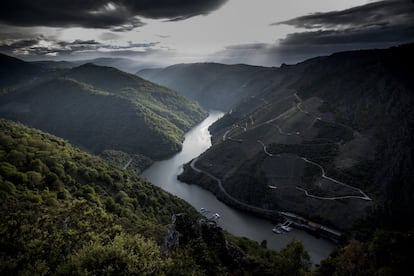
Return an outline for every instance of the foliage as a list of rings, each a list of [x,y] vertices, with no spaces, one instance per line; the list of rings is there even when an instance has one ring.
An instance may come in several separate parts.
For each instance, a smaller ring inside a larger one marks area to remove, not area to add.
[[[400,232],[381,230],[377,230],[367,242],[351,241],[347,245],[333,253],[331,256],[322,262],[320,268],[314,273],[319,276],[326,275],[404,275],[411,270],[412,262],[414,255],[412,251],[414,244],[413,232]]]
[[[205,113],[201,109],[198,104],[187,99],[173,90],[155,84],[145,80],[135,75],[128,74],[111,67],[97,66],[93,64],[87,64],[73,69],[66,74],[66,77],[75,79],[81,82],[86,83],[101,90],[107,91],[130,101],[141,109],[145,109],[154,116],[159,116],[163,119],[172,123],[182,130],[187,130],[199,120]]]
[[[231,272],[247,275],[251,273],[277,274],[291,262],[296,263],[295,256],[271,251],[251,242],[238,249],[239,239],[232,237],[230,243],[222,237],[221,228],[205,229],[203,239],[190,236],[167,256],[162,253],[160,249],[172,214],[185,212],[192,222],[198,216],[196,211],[183,201],[165,192],[135,175],[110,164],[100,158],[87,153],[73,147],[60,138],[5,120],[0,121],[0,274],[5,275],[27,274],[42,275],[100,275],[223,275]],[[229,256],[233,256],[235,251],[241,262],[237,263]],[[301,271],[307,267],[296,267]],[[254,256],[258,251],[260,256]]]
[[[240,262],[245,266],[249,268],[253,275],[308,275],[310,264],[310,258],[303,245],[301,242],[293,240],[290,242],[279,252],[272,251],[262,247],[261,245],[246,238],[237,238],[229,236],[228,238],[249,255]]]
[[[63,275],[118,275],[122,274],[133,275],[164,275],[166,263],[162,258],[161,252],[158,247],[154,242],[143,239],[140,235],[131,235],[121,234],[116,236],[111,240],[107,242],[99,241],[88,243],[75,253],[65,262],[58,268],[58,272]]]
[[[111,163],[122,168],[129,164],[126,170],[139,174],[144,170],[150,166],[153,162],[151,159],[141,154],[129,154],[121,151],[111,150],[104,150],[99,156]]]
[[[176,92],[149,82],[138,77],[109,67],[102,67],[88,64],[59,73],[55,76],[39,76],[37,82],[28,84],[23,88],[0,95],[1,107],[0,113],[2,117],[18,121],[62,137],[79,146],[95,153],[100,153],[105,150],[113,149],[133,154],[141,154],[156,159],[162,159],[181,149],[181,145],[184,138],[184,132],[204,118],[206,114],[197,103],[191,102]]]

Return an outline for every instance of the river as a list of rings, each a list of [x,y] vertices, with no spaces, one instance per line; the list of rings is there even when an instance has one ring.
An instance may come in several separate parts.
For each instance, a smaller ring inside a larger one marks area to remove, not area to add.
[[[335,246],[329,241],[322,239],[318,239],[301,230],[295,229],[288,233],[278,234],[274,234],[271,230],[273,226],[269,221],[259,218],[233,208],[217,200],[215,196],[210,192],[201,188],[196,185],[191,185],[177,181],[177,175],[182,172],[182,165],[197,157],[211,146],[210,135],[208,127],[223,115],[223,112],[217,111],[210,111],[209,116],[202,122],[186,133],[182,151],[171,158],[163,161],[156,162],[149,168],[143,172],[142,176],[163,189],[185,200],[198,210],[203,208],[213,214],[216,213],[221,214],[218,223],[221,227],[234,235],[247,237],[260,243],[263,240],[267,240],[267,244],[268,248],[278,250],[285,246],[290,240],[294,239],[302,241],[311,258],[312,263],[316,264],[328,256]]]

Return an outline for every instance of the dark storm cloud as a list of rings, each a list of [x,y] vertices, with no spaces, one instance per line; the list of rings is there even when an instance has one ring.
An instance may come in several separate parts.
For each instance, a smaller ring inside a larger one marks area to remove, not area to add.
[[[359,29],[332,30],[297,33],[288,34],[285,39],[281,40],[281,45],[285,46],[305,44],[310,45],[319,45],[323,46],[325,45],[348,44],[359,44],[363,43],[370,44],[375,44],[392,43],[390,44],[409,42],[414,39],[414,26],[402,26],[398,28],[389,27],[383,28],[374,28],[368,31],[362,31]]]
[[[57,41],[51,40],[42,36],[40,36],[34,39],[24,40],[0,41],[0,51],[7,54],[18,55],[26,55],[30,56],[56,54],[66,53],[70,53],[78,51],[84,51],[95,50],[103,46],[99,42],[92,40],[76,40],[71,42],[61,41]]]
[[[143,0],[141,1],[128,1],[128,7],[130,8],[138,15],[145,17],[157,19],[162,19],[179,20],[184,19],[198,15],[204,15],[216,9],[226,2],[228,0]]]
[[[168,19],[170,20],[183,19],[198,15],[206,14],[216,9],[228,0],[120,0],[116,1],[104,0],[73,0],[69,1],[53,0],[3,0],[1,5],[0,16],[0,22],[13,26],[39,26],[62,27],[71,27],[76,26],[94,28],[110,28],[114,31],[125,31],[144,25],[136,16],[157,19]]]
[[[38,42],[38,40],[34,39],[30,39],[26,40],[18,40],[13,42],[8,45],[9,47],[14,49],[23,48],[31,47],[37,44]],[[4,45],[6,45],[5,43]]]
[[[29,39],[22,39],[14,40],[0,41],[0,52],[11,54],[24,51],[24,49],[29,49],[36,46],[39,42],[40,36],[39,38]]]
[[[67,41],[59,41],[55,43],[63,47],[80,46],[84,45],[88,46],[93,45],[100,45],[100,43],[94,40],[80,40],[78,39],[71,42]]]
[[[17,56],[23,56],[26,58],[50,56],[57,56],[61,57],[76,56],[82,53],[102,52],[107,54],[112,53],[118,55],[122,55],[122,53],[128,53],[128,55],[133,55],[133,53],[142,53],[150,50],[160,42],[140,43],[134,43],[130,42],[126,45],[116,45],[106,44],[93,40],[56,41],[56,40],[47,38],[43,36],[39,36],[33,39],[7,40],[0,41],[0,52]]]
[[[341,11],[313,14],[296,18],[287,21],[271,24],[274,25],[287,24],[295,27],[309,29],[309,31],[293,33],[289,34],[277,44],[250,44],[228,47],[215,55],[222,57],[220,61],[228,63],[238,63],[261,64],[270,66],[285,63],[295,63],[311,57],[330,54],[334,52],[372,48],[384,48],[414,41],[414,2],[410,0],[385,0],[364,5]]]
[[[410,41],[414,38],[414,2],[410,0],[385,0],[341,11],[337,11],[324,13],[318,13],[300,17],[276,24],[286,24],[308,29],[321,29],[317,31],[296,33],[288,35],[285,39],[281,41],[282,45],[314,44],[324,45],[374,43],[372,44],[393,43],[402,43]]]
[[[108,1],[75,0],[69,1],[45,0],[7,0],[2,2],[2,8],[0,11],[0,21],[3,23],[16,26],[39,26],[62,27],[72,27],[77,26],[95,28],[112,28],[117,27],[121,30],[125,30],[143,25],[143,23],[138,19],[123,5],[108,4]]]
[[[336,29],[361,28],[365,29],[376,28],[381,28],[404,25],[414,25],[414,0],[384,0],[340,11],[335,11],[323,13],[317,13],[299,17],[286,21],[275,23],[272,25],[285,24],[301,28],[314,29],[326,28],[331,29]]]

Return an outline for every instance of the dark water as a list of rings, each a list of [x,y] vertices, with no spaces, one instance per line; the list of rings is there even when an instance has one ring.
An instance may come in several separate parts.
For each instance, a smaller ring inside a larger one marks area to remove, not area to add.
[[[210,111],[210,116],[186,134],[182,151],[171,158],[163,161],[157,162],[143,172],[143,176],[156,185],[188,202],[198,210],[204,208],[213,214],[216,213],[221,214],[218,223],[221,227],[234,235],[247,237],[258,242],[266,240],[269,248],[278,250],[287,244],[290,240],[294,239],[302,241],[310,255],[313,263],[319,263],[321,259],[326,258],[333,249],[335,245],[325,240],[316,238],[301,230],[293,229],[291,232],[277,235],[272,232],[272,224],[264,219],[257,218],[228,206],[217,200],[213,194],[195,185],[189,185],[181,182],[176,179],[177,175],[182,172],[182,165],[201,154],[211,146],[210,135],[207,128],[215,121],[221,117],[224,113],[217,111]]]

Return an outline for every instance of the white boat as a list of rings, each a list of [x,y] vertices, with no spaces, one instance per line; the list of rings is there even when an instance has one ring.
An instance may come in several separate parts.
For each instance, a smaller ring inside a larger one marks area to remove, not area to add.
[[[280,226],[281,229],[287,232],[289,232],[293,229],[291,227],[286,225],[284,225]]]
[[[273,233],[278,234],[282,234],[282,231],[280,231],[280,228],[274,227],[272,230]]]

